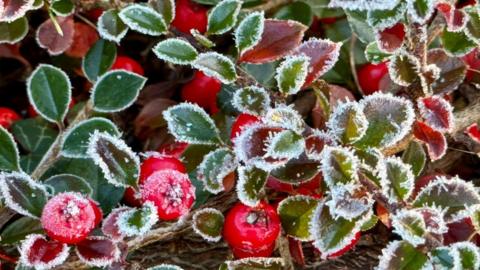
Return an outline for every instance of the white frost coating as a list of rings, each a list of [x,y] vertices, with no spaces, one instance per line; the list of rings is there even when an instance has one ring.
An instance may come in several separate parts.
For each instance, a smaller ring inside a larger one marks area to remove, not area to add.
[[[158,220],[157,208],[152,202],[148,201],[143,204],[141,209],[133,209],[123,212],[118,215],[116,223],[119,229],[119,232],[127,236],[142,236],[149,231]],[[138,211],[142,211],[142,219],[140,228],[134,225],[133,226],[128,222],[131,217]],[[147,212],[147,216],[143,215]]]
[[[260,115],[258,114],[268,110],[270,106],[271,100],[269,95],[265,89],[261,87],[253,86],[247,86],[249,87],[242,88],[236,91],[233,96],[232,101],[232,105],[239,111],[254,115]],[[260,108],[252,108],[258,100],[261,100]]]
[[[109,215],[102,220],[102,224],[101,229],[103,234],[113,241],[118,242],[116,241],[120,241],[126,236],[118,230],[117,222],[119,214],[129,210],[133,208],[125,206],[121,206],[112,210]],[[115,226],[115,230],[113,233],[111,230],[110,226]]]
[[[389,264],[390,264],[390,260],[397,257],[396,253],[395,253],[397,249],[401,247],[402,244],[407,243],[404,241],[397,240],[390,242],[387,246],[387,247],[382,250],[382,255],[380,256],[380,260],[378,266],[374,269],[377,270],[390,270],[391,268]],[[428,259],[422,267],[421,270],[424,270],[433,269]]]
[[[170,5],[170,13],[172,17],[169,21],[166,21],[167,24],[170,24],[175,18],[176,14],[175,9],[176,11],[176,1],[174,0],[149,0],[148,2],[149,6],[153,8],[153,9],[159,13],[161,13],[155,9],[153,5],[156,5],[152,2],[165,2],[165,1],[169,3]],[[162,14],[161,14],[162,16],[164,15]]]
[[[331,0],[328,7],[335,8],[337,7],[349,10],[385,10],[394,8],[399,1],[400,0],[343,0]]]
[[[407,0],[407,13],[413,18],[414,22],[416,22],[420,24],[423,24],[430,18],[434,11],[435,7],[435,2],[438,0],[423,0],[421,1],[426,3],[428,8],[426,14],[423,16],[417,12],[416,8],[415,7],[415,3],[419,0]]]
[[[347,143],[352,143],[358,140],[364,136],[368,128],[368,121],[363,111],[363,106],[357,102],[352,102],[348,101],[343,103],[339,103],[335,108],[328,121],[326,124],[331,134],[335,136],[338,141],[344,141],[344,137],[349,121],[352,121],[358,129],[356,136],[348,138],[349,139]],[[350,118],[351,114],[355,115],[353,119]]]
[[[104,258],[96,258],[90,259],[85,257],[79,252],[78,247],[75,249],[76,253],[80,260],[89,266],[100,267],[107,267],[120,258],[121,252],[117,245],[113,242],[114,249],[113,254],[110,254],[110,257]],[[108,238],[101,236],[90,236],[86,239],[89,240],[109,240]]]
[[[242,264],[246,264],[250,262],[254,262],[269,267],[267,266],[279,265],[283,267],[285,263],[283,258],[263,257],[254,258],[256,257],[251,257],[249,258],[244,258],[239,260],[231,261],[226,261],[227,267],[228,270],[235,270],[237,266],[241,266]]]
[[[406,59],[409,63],[413,65],[413,68],[416,73],[416,74],[420,74],[421,65],[418,59],[412,55],[405,52],[400,52],[400,53],[391,58],[390,62],[388,64],[388,69],[390,77],[395,83],[401,86],[408,86],[412,83],[406,81],[402,79],[400,74],[398,73],[396,69],[397,61]]]
[[[305,82],[307,76],[310,63],[310,57],[303,54],[299,55],[287,56],[285,59],[276,70],[275,78],[277,82],[278,87],[281,92],[288,95],[292,95],[298,93]],[[284,84],[286,79],[286,73],[290,73],[288,74],[292,76],[292,72],[296,72],[294,81],[292,85],[287,85],[288,88],[284,88]],[[300,70],[296,71],[292,69],[299,65],[300,65]]]
[[[8,9],[8,3],[6,7],[4,1],[0,1],[0,22],[5,22],[9,23],[14,21],[24,16],[25,16],[28,11],[33,9],[33,5],[35,1],[36,0],[22,0],[23,4],[12,14],[8,16],[5,14]]]
[[[359,217],[359,216],[372,208],[374,201],[369,193],[362,197],[358,198],[354,194],[360,191],[361,186],[357,184],[347,184],[345,185],[338,185],[330,189],[331,199],[324,203],[329,207],[331,216],[335,219],[341,217],[345,219],[350,221],[355,218]]]
[[[372,166],[368,164],[363,160],[359,157],[359,158],[361,162],[360,167],[365,169],[376,175],[378,175],[378,168],[381,162],[384,158],[384,157],[383,153],[377,148],[369,147],[363,151],[368,152],[373,156],[375,156],[376,160],[377,160],[376,164],[372,167]]]
[[[334,135],[322,130],[314,129],[312,129],[312,135],[306,138],[307,142],[309,139],[315,140],[315,137],[324,142],[324,145],[334,146],[338,146],[338,142],[334,140],[335,136]],[[322,146],[322,151],[318,152],[315,146],[311,147],[310,148],[307,144],[305,151],[306,154],[309,159],[320,161],[322,158],[323,147]]]
[[[109,12],[113,13],[115,11],[111,10],[108,10],[110,11],[103,12],[101,16],[99,18],[97,24],[97,29],[99,33],[100,37],[106,40],[114,42],[118,44],[120,43],[123,38],[124,38],[128,31],[127,27],[121,32],[117,35],[115,36],[109,33],[106,29],[106,27],[104,21],[106,17],[106,14]]]
[[[171,111],[179,109],[182,110],[190,110],[195,112],[201,115],[204,119],[216,133],[219,134],[219,131],[210,116],[206,113],[204,109],[195,104],[186,102],[170,107],[162,113],[164,119],[167,123],[169,133],[173,135],[178,142],[185,142],[189,144],[199,144],[214,145],[218,142],[211,140],[200,140],[193,138],[190,136],[181,135],[186,131],[189,131],[191,126],[196,123],[187,123],[186,126],[177,125],[177,120]]]
[[[197,211],[193,214],[192,221],[192,229],[205,240],[209,242],[218,242],[221,238],[221,232],[220,234],[216,236],[212,236],[207,234],[203,232],[198,228],[197,222],[198,216],[204,214],[208,214],[220,216],[221,216],[223,221],[224,219],[223,213],[218,210],[214,208],[204,208]]]
[[[405,14],[406,8],[406,3],[402,0],[396,7],[391,10],[396,10],[396,13],[391,16],[387,16],[382,18],[379,22],[374,21],[373,14],[374,10],[369,10],[367,14],[367,22],[370,26],[374,27],[377,31],[377,32],[393,26],[403,18]]]
[[[240,11],[242,5],[242,1],[236,0],[224,0],[220,2],[209,12],[208,17],[207,32],[210,34],[215,34],[219,35],[225,33],[235,26],[237,22],[237,18]],[[225,13],[225,5],[229,5],[232,4],[236,4],[235,8],[232,14],[232,21],[224,26],[225,27],[214,32],[209,31],[211,27],[212,17],[215,15],[219,15],[215,13]]]
[[[148,270],[178,270],[182,270],[184,269],[180,267],[175,265],[167,264],[161,264],[145,269]]]
[[[245,166],[240,166],[238,169],[238,178],[236,186],[237,194],[238,197],[240,201],[244,204],[248,206],[253,207],[257,206],[260,201],[260,199],[258,196],[253,198],[248,195],[245,186],[247,184],[247,180],[248,180],[246,175],[248,171],[249,171],[256,168],[252,165],[249,165]],[[263,187],[259,190],[257,190],[257,195],[261,194],[264,189],[264,187]],[[264,169],[265,168],[260,167],[263,171]],[[265,179],[264,183],[265,184],[266,183],[266,179]]]
[[[202,181],[206,190],[214,194],[217,194],[225,190],[224,189],[223,182],[224,178],[234,171],[238,167],[238,162],[233,154],[228,149],[224,148],[220,148],[212,151],[205,155],[197,170],[197,178]],[[224,156],[219,165],[218,162],[211,172],[207,172],[207,166],[211,165],[211,161],[215,156],[224,151],[228,151],[228,154]],[[213,184],[218,185],[218,187],[214,187],[208,183],[213,180]],[[212,178],[214,175],[214,179],[207,179],[207,178]]]
[[[264,22],[265,20],[263,11],[257,11],[251,13],[242,20],[236,29],[234,34],[236,47],[239,51],[239,55],[248,50],[252,48],[258,44],[260,40],[264,30]],[[253,35],[248,37],[245,36],[246,32],[249,31],[248,27],[252,25],[250,24],[255,21],[257,17],[260,18],[260,23],[254,26],[255,27]],[[247,39],[251,39],[247,46],[240,48],[241,42]]]
[[[396,126],[396,132],[387,134],[383,139],[381,143],[383,147],[388,147],[393,145],[397,142],[405,137],[411,130],[411,128],[416,118],[412,103],[408,100],[404,98],[395,96],[389,93],[381,93],[377,92],[367,96],[360,101],[361,105],[363,105],[365,114],[368,120],[369,118],[369,111],[373,111],[375,113],[379,112],[382,118],[391,119],[394,115],[400,112],[390,111],[395,107],[403,109],[401,112],[403,121],[398,126],[392,119],[391,124]]]
[[[391,216],[392,225],[394,229],[393,232],[401,236],[401,238],[408,242],[414,246],[417,246],[425,243],[424,233],[426,232],[426,226],[423,217],[423,215],[415,211],[404,209],[402,209],[395,214]],[[423,230],[423,234],[421,236],[415,234],[410,228],[411,225],[415,226],[419,226]]]
[[[288,106],[284,104],[281,104],[274,108],[270,108],[266,113],[263,119],[265,123],[271,126],[284,128],[292,130],[301,135],[305,128],[305,123],[302,117],[293,107],[293,105]]]
[[[47,196],[48,194],[47,190],[45,186],[33,180],[28,174],[21,172],[9,172],[11,173],[0,172],[0,192],[4,200],[6,205],[17,213],[36,219],[40,218],[33,215],[16,202],[14,200],[11,194],[10,188],[7,182],[10,177],[18,179],[25,182],[30,186],[42,192]],[[32,198],[36,194],[31,194]]]
[[[298,140],[296,140],[288,145],[288,149],[285,151],[278,151],[276,150],[278,147],[286,149],[284,139],[292,136],[290,130],[284,130],[280,132],[268,137],[267,141],[265,145],[265,152],[264,158],[271,157],[277,159],[282,159],[284,158],[290,160],[298,157],[304,152],[305,148],[305,141],[303,137]]]
[[[446,132],[450,132],[454,129],[455,125],[455,119],[453,113],[453,108],[448,101],[438,95],[434,95],[426,98],[419,98],[417,101],[418,108],[422,117],[429,126],[443,133]],[[441,111],[436,111],[429,108],[424,104],[428,100],[433,100],[436,104],[432,106],[437,107],[437,103],[441,108],[433,108]],[[445,120],[443,116],[446,116]],[[442,114],[439,116],[438,114]]]
[[[358,181],[358,168],[360,163],[358,159],[350,148],[338,146],[336,147],[326,146],[322,152],[321,165],[321,169],[326,184],[331,188],[340,185],[355,183]],[[346,182],[348,183],[335,182],[336,180],[334,179],[336,172],[336,167],[333,163],[335,162],[332,159],[333,155],[340,155],[344,161],[351,164],[350,169],[346,172],[353,177]]]
[[[440,2],[436,3],[437,9],[443,16],[444,17],[447,24],[447,30],[451,32],[460,32],[464,30],[466,25],[468,22],[469,18],[466,13],[463,9],[457,9],[452,3],[445,1],[438,1]],[[460,25],[456,25],[457,19],[461,18]],[[446,6],[448,6],[448,10],[443,10],[445,9],[441,8]]]
[[[480,223],[480,219],[478,219],[478,218],[480,214],[480,204],[476,204],[471,206],[468,208],[468,216],[472,219],[472,223],[475,228],[476,231],[480,231],[480,226],[479,228]]]
[[[395,203],[406,200],[410,197],[414,189],[415,185],[415,178],[413,173],[411,169],[411,165],[405,163],[398,157],[389,157],[380,161],[377,168],[378,170],[378,175],[380,178],[380,183],[382,192],[388,199],[389,203]],[[390,178],[391,176],[395,177],[397,175],[393,175],[389,172],[390,170],[399,171],[401,175],[399,175],[407,179],[394,179]],[[397,185],[404,190],[405,194],[401,195],[397,194]],[[399,180],[403,182],[398,183]],[[398,185],[393,184],[395,183]]]
[[[233,63],[229,58],[224,55],[214,52],[205,52],[207,53],[202,53],[198,55],[197,59],[193,62],[192,67],[198,69],[210,77],[214,77],[221,81],[221,82],[225,84],[229,84],[236,80],[236,76],[235,67]],[[213,59],[228,66],[226,67],[221,67],[228,69],[227,72],[235,74],[235,78],[227,78],[223,75],[213,68],[218,67],[216,62],[212,61]]]
[[[39,261],[30,261],[29,257],[31,250],[30,250],[34,244],[38,240],[45,240],[46,242],[46,237],[44,235],[36,234],[30,234],[23,240],[19,249],[20,257],[19,259],[20,263],[29,267],[32,267],[37,270],[43,270],[50,269],[61,264],[66,260],[69,255],[69,248],[67,244],[62,244],[62,249],[54,258],[47,262]],[[43,252],[39,249],[38,253],[40,254]],[[51,253],[48,254],[51,255]]]
[[[43,118],[51,122],[56,123],[56,119],[54,119],[50,118],[43,113],[37,106],[32,96],[31,90],[33,77],[41,70],[39,69],[49,69],[54,70],[60,74],[67,82],[68,91],[67,92],[68,98],[68,102],[69,104],[72,98],[72,86],[69,78],[67,74],[62,70],[54,66],[47,64],[39,64],[37,67],[31,74],[27,79],[27,93],[29,101],[29,102],[37,113]],[[67,103],[65,111],[62,113],[61,118],[64,119],[68,111],[68,105]]]
[[[462,264],[462,259],[461,252],[468,252],[472,254],[474,258],[474,265],[473,269],[480,269],[480,255],[479,248],[474,244],[470,242],[464,241],[463,242],[459,242],[449,245],[450,249],[449,254],[453,257],[453,261],[454,265],[452,269],[453,270],[464,270],[464,268]]]
[[[21,173],[22,171],[21,167],[19,163],[20,159],[19,151],[14,138],[10,132],[2,126],[0,126],[0,133],[2,133],[2,132],[7,135],[7,137],[14,146],[14,150],[16,159],[17,160],[16,165],[18,169],[19,169]]]
[[[312,201],[317,201],[317,206],[320,202],[320,200],[310,196],[306,195],[292,195],[294,196],[289,196],[279,202],[277,209],[277,213],[281,213],[283,208],[289,203],[293,201],[307,201],[305,202],[309,203]],[[309,237],[304,238],[300,238],[296,236],[290,235],[289,236],[289,237],[302,241],[312,241],[314,240],[311,234],[309,232]],[[310,226],[312,222],[311,221],[313,218],[313,213],[311,214],[312,218],[310,220],[308,225]]]
[[[198,54],[196,49],[188,42],[182,39],[178,38],[171,38],[162,41],[157,44],[152,50],[157,57],[162,60],[178,65],[187,65],[192,63],[192,61],[179,59],[180,58],[175,58],[170,56],[166,54],[159,53],[159,49],[163,47],[168,47],[172,48],[179,47],[186,47],[191,50]]]
[[[136,21],[129,17],[128,13],[132,13],[134,15],[142,17],[142,19],[146,20],[147,16],[144,14],[148,14],[154,17],[158,21],[154,22],[147,22],[149,23],[158,24],[162,26],[162,28],[167,29],[166,24],[162,15],[158,13],[152,8],[144,5],[136,4],[132,4],[121,10],[118,14],[120,18],[129,28],[145,35],[158,36],[166,32],[164,31],[159,31],[146,28],[138,24]]]
[[[438,234],[443,234],[448,232],[448,228],[444,218],[445,214],[446,211],[434,206],[429,207],[415,208],[415,211],[423,215],[423,219],[424,219],[427,231],[431,233]]]
[[[129,185],[125,183],[118,182],[115,177],[109,169],[108,166],[97,151],[96,147],[99,140],[104,140],[108,141],[114,145],[119,150],[127,154],[134,162],[136,167],[139,168],[140,166],[140,162],[139,158],[126,143],[122,140],[113,136],[108,133],[95,131],[91,136],[89,142],[88,146],[87,153],[97,166],[99,166],[108,182],[115,186],[122,187],[128,187]]]

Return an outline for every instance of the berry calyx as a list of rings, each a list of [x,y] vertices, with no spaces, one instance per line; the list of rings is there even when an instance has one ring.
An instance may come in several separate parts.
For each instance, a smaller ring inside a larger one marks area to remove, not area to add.
[[[0,126],[1,126],[7,129],[16,121],[20,120],[22,118],[16,112],[9,108],[5,107],[0,107]]]
[[[144,70],[140,64],[135,60],[129,57],[125,56],[118,56],[110,69],[111,70],[124,70],[136,73],[137,74],[143,76],[144,74]]]
[[[233,144],[234,139],[238,136],[239,136],[243,129],[248,126],[257,123],[261,122],[261,119],[258,117],[250,114],[242,113],[236,119],[232,125],[230,137]]]
[[[329,255],[328,258],[335,258],[340,256],[344,254],[353,248],[357,243],[360,240],[361,234],[360,232],[357,232],[351,242],[346,246],[342,249],[336,252]]]
[[[376,64],[368,63],[362,66],[357,72],[359,83],[365,95],[369,95],[380,90],[380,82],[384,76],[388,73],[388,68],[386,62],[382,62],[384,63]]]
[[[190,102],[195,103],[206,110],[211,114],[215,114],[219,111],[216,100],[218,92],[220,92],[221,88],[221,82],[214,78],[206,75],[200,71],[196,71],[192,80],[187,83],[182,87],[181,92],[181,96],[182,100]]]
[[[148,177],[140,188],[141,197],[143,202],[150,201],[154,203],[157,208],[158,217],[163,220],[174,220],[188,213],[195,200],[195,188],[192,184],[187,174],[171,169],[163,169],[165,170],[156,171]]]
[[[257,207],[250,207],[240,203],[235,204],[229,211],[225,218],[223,233],[224,238],[231,248],[237,258],[242,258],[243,256],[254,257],[269,257],[273,251],[272,244],[273,246],[280,232],[280,220],[278,215],[273,206],[262,200]]]
[[[206,32],[208,19],[207,14],[208,9],[190,0],[177,0],[176,3],[175,17],[171,24],[173,26],[181,32],[189,34],[192,29],[197,29],[201,33]]]
[[[100,211],[97,205],[78,193],[67,192],[58,194],[49,200],[44,207],[41,218],[41,223],[45,231],[49,237],[63,243],[74,244],[79,242],[86,238],[95,227],[98,221],[98,214]]]
[[[28,107],[27,112],[28,116],[31,118],[37,117],[39,115],[38,113],[33,106],[33,105],[30,104]],[[72,109],[75,105],[76,103],[74,99],[72,99],[69,104],[69,109]]]

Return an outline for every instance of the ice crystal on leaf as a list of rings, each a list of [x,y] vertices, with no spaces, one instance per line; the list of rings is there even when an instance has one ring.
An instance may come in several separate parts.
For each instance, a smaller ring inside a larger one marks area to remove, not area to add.
[[[270,126],[279,127],[292,130],[300,134],[302,133],[305,127],[305,124],[303,120],[301,115],[291,106],[283,105],[278,105],[277,107],[269,109],[263,118],[264,122]]]
[[[278,87],[281,92],[287,95],[291,95],[295,94],[299,92],[304,83],[308,73],[310,58],[302,54],[303,55],[292,56],[288,56],[280,65],[277,69],[275,78],[277,82]]]
[[[19,0],[15,1],[0,1],[0,22],[5,22],[10,23],[24,16],[25,16],[26,12],[32,9],[35,2],[34,0],[23,0],[17,1]]]
[[[435,129],[441,132],[447,132],[451,131],[454,127],[454,121],[453,108],[450,103],[440,96],[435,95],[429,97],[417,99],[419,100],[417,102],[420,113],[426,124]]]
[[[332,134],[340,141],[346,144],[355,142],[356,141],[365,135],[365,133],[368,127],[368,121],[365,116],[363,112],[363,107],[359,103],[355,102],[347,102],[343,103],[340,103],[335,109],[331,115],[329,120],[326,124]]]
[[[91,236],[76,245],[76,253],[80,260],[86,264],[90,266],[99,267],[105,267],[110,265],[119,259],[121,252],[116,243],[105,237],[101,236]]]
[[[20,262],[24,265],[39,270],[50,269],[61,264],[66,260],[69,255],[69,248],[67,244],[62,243],[51,240],[52,241],[47,241],[46,237],[42,235],[38,234],[30,234],[23,240],[21,245],[19,249],[20,257]]]
[[[342,147],[332,147],[328,146],[324,148],[322,154],[321,165],[321,169],[326,185],[332,188],[338,185],[355,184],[358,180],[358,168],[360,163],[358,159],[354,154],[351,149]]]
[[[304,152],[305,146],[305,141],[303,137],[290,130],[284,130],[278,133],[277,133],[271,137],[269,137],[266,143],[266,154],[263,156],[266,158],[271,157],[275,159],[291,159],[296,158]]]
[[[424,235],[426,232],[426,225],[424,220],[423,215],[415,211],[411,210],[402,209],[395,214],[391,218],[394,231],[397,234],[414,246],[417,246],[425,243]]]
[[[470,242],[460,242],[452,244],[449,248],[450,248],[449,254],[453,257],[454,265],[453,270],[473,269],[480,269],[480,251],[478,247],[474,244]]]
[[[120,207],[112,210],[112,212],[105,218],[103,220],[101,228],[103,234],[108,237],[114,241],[119,241],[123,239],[126,235],[121,232],[118,225],[117,226],[117,221],[119,217],[119,215],[132,209],[133,208],[127,207]]]
[[[427,256],[410,244],[409,242],[405,241],[396,240],[389,243],[387,247],[382,250],[382,253],[378,266],[374,269],[379,270],[383,270],[398,269],[407,262],[409,263],[407,267],[410,265],[415,266],[415,269],[426,270],[433,270],[433,267],[429,261]]]
[[[116,221],[120,234],[128,236],[141,236],[148,232],[152,227],[158,220],[157,210],[155,206],[152,202],[148,201],[143,204],[141,209],[130,209],[119,213]]]
[[[238,162],[233,152],[226,148],[220,148],[216,150],[211,152],[204,156],[203,160],[198,167],[197,174],[198,179],[203,182],[205,189],[214,194],[216,194],[224,190],[223,181],[228,175],[235,171],[238,165]]]
[[[305,149],[306,154],[309,159],[318,160],[322,160],[322,153],[325,146],[337,146],[337,142],[334,140],[335,136],[332,134],[317,129],[313,129],[312,132],[313,134],[307,137],[305,144],[306,144]]]
[[[382,189],[382,193],[387,197],[390,203],[394,203],[406,200],[410,197],[414,189],[414,177],[413,173],[409,164],[405,164],[400,158],[394,157],[389,157],[379,162],[378,172],[380,179],[380,184]]]
[[[435,5],[436,0],[407,0],[407,13],[412,17],[415,22],[422,24],[424,23],[430,18],[434,11]]]
[[[338,7],[349,10],[388,10],[394,8],[400,0],[393,0],[389,1],[383,0],[331,0],[328,6],[334,8]]]
[[[212,208],[204,208],[195,212],[192,218],[193,222],[192,223],[192,229],[205,240],[211,242],[218,242],[221,238],[221,233],[223,228],[224,218],[223,214],[219,210]]]
[[[371,209],[374,201],[369,194],[368,194],[359,186],[355,184],[349,184],[343,185],[336,186],[330,189],[331,199],[324,203],[329,206],[331,215],[336,219],[337,217],[341,217],[347,220],[351,220],[358,217],[363,214],[367,211]]]
[[[265,112],[269,107],[271,102],[270,97],[266,90],[263,88],[254,86],[250,86],[238,90],[234,93],[232,101],[232,105],[239,111],[254,115],[259,115]]]
[[[242,203],[251,207],[257,206],[260,201],[260,195],[262,195],[267,179],[268,173],[262,169],[256,167],[251,165],[239,167],[238,172],[237,191],[237,195],[239,199]]]
[[[263,11],[259,12],[253,12],[248,15],[242,20],[238,26],[235,31],[235,43],[238,50],[240,54],[252,48],[258,44],[262,36],[264,29],[265,20]]]

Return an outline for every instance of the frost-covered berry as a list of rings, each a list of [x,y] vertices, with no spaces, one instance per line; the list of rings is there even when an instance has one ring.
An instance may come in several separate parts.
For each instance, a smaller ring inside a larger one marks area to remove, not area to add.
[[[9,108],[4,107],[0,107],[0,126],[1,126],[7,129],[16,121],[20,120],[22,118],[16,112]]]
[[[236,119],[232,125],[232,127],[230,137],[232,141],[237,137],[246,126],[261,122],[260,118],[256,116],[250,114],[242,113]]]
[[[217,113],[219,109],[218,109],[216,101],[218,92],[221,90],[221,82],[214,78],[206,75],[200,71],[196,71],[192,80],[187,83],[182,87],[181,92],[181,96],[182,100],[189,102],[195,103],[206,110],[211,114]]]
[[[98,218],[100,211],[97,205],[87,198],[78,193],[68,192],[64,193],[60,193],[49,200],[44,207],[41,218],[41,223],[45,231],[49,237],[63,243],[74,244],[79,242],[86,238],[99,222]]]
[[[368,63],[364,65],[357,71],[359,83],[365,95],[369,95],[380,90],[380,83],[382,79],[388,72],[388,68],[386,62],[378,64],[374,64]]]
[[[158,217],[163,220],[174,220],[188,213],[195,200],[195,188],[192,184],[187,174],[171,169],[166,169],[164,170],[156,171],[148,177],[140,188],[141,197],[143,202],[150,201],[154,203],[157,208]]]
[[[155,172],[158,171],[167,169],[174,170],[178,171],[182,173],[186,173],[186,169],[182,162],[178,159],[174,157],[161,155],[159,154],[157,155],[153,155],[143,161],[141,165],[140,170],[139,185],[142,185],[147,178]],[[125,190],[124,196],[124,200],[128,205],[135,206],[141,206],[141,195],[132,188],[130,187]]]
[[[93,210],[94,208],[95,218],[95,226],[96,226],[101,223],[101,222],[103,218],[103,212],[101,208],[99,206],[98,202],[95,201],[89,198],[88,199],[91,203]]]
[[[140,64],[135,60],[129,57],[125,56],[117,56],[117,57],[111,68],[111,70],[124,70],[136,73],[139,75],[143,76],[144,74],[144,70]]]
[[[273,251],[276,240],[280,232],[280,220],[275,208],[262,200],[257,207],[250,207],[240,203],[235,204],[229,211],[225,218],[223,233],[224,238],[231,248],[236,258],[253,257],[269,257]]]
[[[175,17],[171,24],[180,31],[189,34],[192,29],[197,29],[201,33],[206,32],[208,19],[207,14],[208,9],[190,0],[177,0],[176,3]]]

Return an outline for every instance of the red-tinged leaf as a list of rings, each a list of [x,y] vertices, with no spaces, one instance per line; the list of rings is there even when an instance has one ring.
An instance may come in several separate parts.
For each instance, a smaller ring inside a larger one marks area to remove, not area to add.
[[[377,33],[376,38],[378,41],[379,48],[385,52],[392,53],[402,47],[406,34],[405,29],[405,25],[402,23],[398,23],[393,26],[382,30]]]
[[[20,250],[21,257],[20,258],[20,262],[25,265],[31,267],[38,269],[48,269],[52,268],[61,264],[66,260],[69,255],[69,249],[67,244],[62,243],[55,241],[47,241],[44,235],[35,234],[31,234],[23,241]]]
[[[433,174],[428,174],[423,176],[416,179],[415,183],[415,187],[412,193],[412,194],[411,198],[416,198],[416,197],[421,190],[422,189],[438,177],[443,177],[450,178],[450,176],[444,174],[438,173],[431,173]]]
[[[296,50],[294,54],[297,55],[305,55],[310,58],[308,73],[304,83],[303,88],[307,87],[313,82],[332,68],[337,61],[339,56],[339,53],[342,43],[336,43],[329,40],[325,40],[314,38],[312,38],[307,41],[302,43]]]
[[[31,8],[34,2],[34,0],[3,0],[1,1],[0,2],[0,22],[2,21],[11,22],[19,18],[24,16],[27,11]]]
[[[246,51],[240,56],[239,61],[244,62],[258,64],[275,61],[289,54],[298,47],[303,37],[304,33],[307,29],[307,27],[300,23],[293,21],[278,20],[272,19],[265,20],[263,35],[258,43],[258,44],[251,49]]]
[[[99,38],[99,37],[95,29],[88,25],[84,23],[74,23],[74,31],[75,33],[73,38],[73,42],[69,49],[65,52],[69,57],[83,58],[87,53],[90,48]]]
[[[295,239],[290,237],[288,237],[289,248],[291,256],[295,263],[301,266],[304,266],[305,264],[305,260],[302,245],[301,241]]]
[[[479,128],[477,123],[475,123],[466,128],[465,133],[473,140],[477,143],[480,143],[480,128]]]
[[[102,228],[101,228],[104,235],[108,236],[110,238],[114,241],[118,241],[122,240],[125,236],[125,235],[121,233],[117,224],[117,221],[120,214],[125,212],[131,209],[132,208],[126,207],[121,207],[115,209],[104,219],[102,224]]]
[[[441,2],[437,4],[437,9],[444,17],[447,23],[447,27],[448,31],[455,32],[461,31],[465,26],[466,26],[468,17],[464,11],[460,9],[456,9],[453,4],[446,2]]]
[[[453,109],[449,102],[440,96],[429,96],[431,97],[422,98],[418,99],[418,106],[420,113],[426,124],[435,129],[441,132],[446,132],[451,131],[454,127],[454,122]]]
[[[376,206],[376,214],[379,219],[387,228],[391,228],[392,224],[391,223],[390,214],[388,210],[384,207],[381,205],[377,203]]]
[[[470,236],[475,232],[475,229],[471,222],[470,218],[466,218],[461,220],[447,224],[448,232],[443,235],[444,240],[442,244],[447,245],[453,243],[465,241],[469,241]],[[478,235],[471,240],[478,245],[480,245],[480,235],[476,234]]]
[[[440,159],[445,153],[447,148],[447,144],[445,136],[440,132],[434,129],[423,122],[416,121],[413,128],[413,133],[416,138],[426,144],[429,156],[432,161]]]
[[[105,237],[97,236],[91,236],[76,245],[76,252],[79,258],[85,263],[90,266],[103,267],[108,266],[119,259],[120,255],[120,251],[117,245],[111,240]]]
[[[74,34],[74,22],[72,17],[57,17],[57,21],[63,33],[62,37],[55,27],[54,23],[49,19],[42,23],[38,29],[37,28],[36,36],[39,46],[45,49],[52,55],[58,55],[64,52],[72,45]]]

